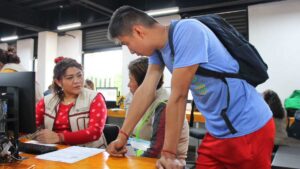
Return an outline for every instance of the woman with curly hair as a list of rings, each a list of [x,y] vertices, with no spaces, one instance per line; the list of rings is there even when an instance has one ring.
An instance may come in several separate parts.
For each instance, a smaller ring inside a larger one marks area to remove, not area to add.
[[[4,73],[8,73],[21,72],[27,71],[20,63],[20,58],[18,57],[14,48],[10,48],[6,51],[0,49],[0,72]],[[40,86],[38,82],[35,82],[35,103],[36,103],[42,98],[42,94],[40,90]]]
[[[10,48],[6,51],[0,49],[0,72],[19,72],[26,71],[20,63],[20,59],[16,54],[16,52],[14,48]]]

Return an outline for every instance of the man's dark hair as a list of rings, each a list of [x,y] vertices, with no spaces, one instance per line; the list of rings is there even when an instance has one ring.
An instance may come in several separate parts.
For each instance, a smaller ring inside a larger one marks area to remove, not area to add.
[[[147,27],[151,27],[155,24],[158,23],[155,19],[144,12],[140,10],[130,6],[122,6],[115,11],[112,16],[108,27],[108,39],[113,41],[119,36],[127,35],[131,35],[132,31],[132,26],[136,24],[140,24]]]
[[[145,57],[141,57],[137,59],[130,62],[128,66],[129,72],[135,79],[137,82],[139,87],[141,85],[146,75],[146,74],[148,67],[148,58]],[[162,75],[157,86],[157,89],[161,88],[164,82],[163,81],[163,75]]]
[[[271,90],[267,90],[263,92],[263,96],[266,102],[269,106],[271,110],[273,113],[273,117],[276,118],[283,119],[285,116],[285,111],[282,104],[280,99],[277,93]]]

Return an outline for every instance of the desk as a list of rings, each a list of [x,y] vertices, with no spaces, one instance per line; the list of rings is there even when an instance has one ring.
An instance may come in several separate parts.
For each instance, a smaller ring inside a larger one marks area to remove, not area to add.
[[[108,117],[119,118],[125,118],[125,110],[123,109],[108,109]],[[201,113],[202,112],[194,112],[194,122],[199,122],[203,123],[205,122],[205,118],[204,117]],[[190,113],[188,110],[186,113],[186,117],[189,122],[190,119]]]
[[[272,169],[299,169],[300,167],[300,160],[299,162],[300,156],[300,148],[284,146],[280,146],[277,151],[273,160],[272,165]]]
[[[152,158],[136,157],[127,157],[123,158],[109,157],[109,154],[105,152],[93,156],[85,159],[72,164],[43,160],[42,160],[35,158],[35,155],[27,154],[21,154],[22,157],[27,157],[29,158],[18,163],[8,164],[0,164],[0,168],[3,169],[77,169],[129,169],[136,168],[151,169],[155,169],[156,159]],[[67,146],[58,146],[61,148]],[[34,165],[35,167],[29,168]]]
[[[196,111],[195,113],[194,111],[194,122],[196,122],[205,123],[205,119],[201,112]],[[189,122],[190,120],[190,116],[191,112],[189,111],[186,112],[186,117]]]

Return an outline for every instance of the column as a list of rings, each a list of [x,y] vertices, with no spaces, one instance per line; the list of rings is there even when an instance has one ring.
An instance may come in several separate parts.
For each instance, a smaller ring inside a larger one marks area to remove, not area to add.
[[[25,39],[21,40],[18,40],[17,43],[17,55],[19,56],[21,63],[20,63],[26,70],[31,71],[33,70],[34,52],[34,39]]]
[[[80,30],[77,30],[73,31],[65,32],[63,36],[59,36],[58,39],[58,48],[57,50],[58,56],[62,56],[72,58],[76,60],[80,63],[82,63],[82,31]]]
[[[8,48],[8,44],[6,43],[0,43],[0,49],[5,50],[9,49]]]
[[[55,65],[54,60],[57,56],[57,46],[58,38],[57,33],[45,31],[46,32],[42,32],[38,33],[38,56],[37,71],[36,76],[37,80],[40,85],[42,90],[45,91],[50,84],[52,83],[53,73],[53,69]]]

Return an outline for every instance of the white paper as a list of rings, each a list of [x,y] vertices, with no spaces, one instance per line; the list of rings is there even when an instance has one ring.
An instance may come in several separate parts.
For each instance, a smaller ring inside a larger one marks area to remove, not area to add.
[[[81,160],[97,154],[105,151],[104,149],[92,148],[82,147],[76,146],[72,146],[70,147],[52,152],[41,155],[36,156],[36,158],[44,160],[56,161],[61,162],[70,163],[74,163]]]
[[[41,143],[35,140],[31,140],[26,142],[27,143],[35,144],[49,146],[53,146],[53,147],[57,145],[55,144],[47,144]]]
[[[135,149],[146,151],[149,147],[150,149],[150,141],[145,140],[141,139],[130,138],[129,141],[130,145]]]

